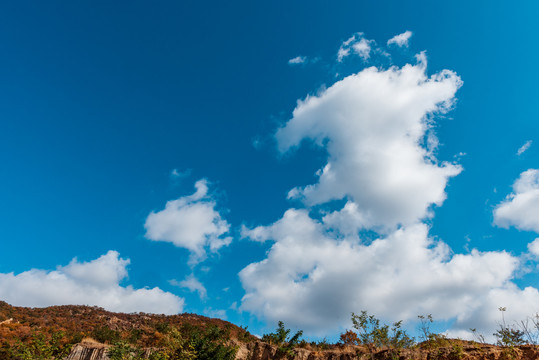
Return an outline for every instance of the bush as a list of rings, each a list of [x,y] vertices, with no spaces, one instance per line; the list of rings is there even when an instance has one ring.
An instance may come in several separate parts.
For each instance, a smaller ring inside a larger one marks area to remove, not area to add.
[[[351,330],[347,330],[346,332],[341,334],[340,337],[340,344],[347,345],[359,345],[361,344],[360,340],[355,332]]]
[[[100,326],[102,327],[95,328],[92,333],[92,337],[96,340],[102,343],[107,343],[112,344],[118,342],[120,339],[120,333],[105,326]]]
[[[497,339],[497,345],[502,346],[511,347],[520,345],[525,343],[524,337],[525,333],[517,328],[511,327],[506,324],[504,316],[504,312],[506,311],[506,307],[500,307],[499,310],[502,316],[502,322],[498,324],[499,326],[498,330],[493,334]]]
[[[368,315],[366,311],[362,311],[360,315],[352,314],[353,327],[358,331],[360,344],[378,347],[409,348],[415,344],[414,338],[409,336],[408,335],[405,330],[401,329],[402,321],[395,322],[391,327],[386,324],[380,324],[380,320],[373,315]]]
[[[262,340],[270,344],[277,345],[277,351],[276,355],[279,357],[283,357],[292,358],[294,355],[294,349],[298,344],[303,333],[303,331],[301,330],[297,332],[290,338],[289,335],[291,331],[290,329],[286,329],[283,322],[279,320],[277,330],[273,333],[263,335]]]
[[[172,360],[181,359],[183,360],[196,359],[196,352],[193,347],[190,343],[188,339],[184,338],[178,329],[174,327],[168,327],[167,332],[165,336],[161,341],[162,349],[156,352],[150,356],[150,359],[155,360]]]
[[[135,360],[144,359],[143,355],[144,351],[132,346],[128,343],[124,341],[116,342],[113,347],[109,349],[107,353],[111,360]]]
[[[191,339],[190,343],[197,355],[196,359],[207,360],[234,360],[237,348],[232,346],[227,345],[229,337],[229,331],[215,326],[210,326],[204,330],[197,329],[191,333]]]
[[[13,350],[13,354],[17,359],[26,360],[51,360],[62,359],[68,354],[71,349],[71,344],[63,344],[62,340],[64,336],[64,332],[56,332],[49,338],[43,333],[33,333],[30,340],[24,343],[19,341],[15,346]]]

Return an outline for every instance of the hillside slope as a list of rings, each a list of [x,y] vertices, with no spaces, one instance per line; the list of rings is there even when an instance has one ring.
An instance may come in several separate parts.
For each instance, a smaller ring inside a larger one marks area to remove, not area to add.
[[[259,340],[244,329],[228,322],[193,314],[184,314],[170,316],[140,313],[134,314],[113,313],[97,307],[79,306],[56,306],[45,308],[26,308],[13,306],[0,301],[0,360],[38,360],[63,359],[67,360],[154,359],[210,359],[265,360],[285,358],[282,348]],[[530,345],[503,347],[458,340],[448,340],[441,346],[421,344],[408,349],[380,349],[364,346],[324,345],[304,342],[294,349],[287,349],[289,358],[300,360],[342,360],[361,359],[394,360],[526,360],[539,359],[539,347]],[[124,351],[122,355],[112,355],[111,350]]]

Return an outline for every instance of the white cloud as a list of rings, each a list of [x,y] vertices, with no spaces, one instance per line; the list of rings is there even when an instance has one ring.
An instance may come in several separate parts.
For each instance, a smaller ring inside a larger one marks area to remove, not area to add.
[[[157,287],[152,289],[135,289],[130,286],[120,286],[120,282],[127,277],[127,266],[131,261],[119,257],[119,253],[115,251],[110,251],[106,254],[89,262],[80,262],[75,258],[67,266],[59,266],[53,271],[34,269],[15,275],[14,273],[0,274],[0,298],[11,304],[19,306],[40,307],[55,305],[81,304],[96,305],[111,311],[126,312],[142,312],[172,314],[183,312],[184,300],[171,293],[165,292]]]
[[[387,44],[389,45],[394,44],[399,46],[400,47],[408,47],[408,42],[412,35],[412,31],[406,31],[403,33],[399,34],[388,40]]]
[[[363,33],[357,33],[342,43],[338,51],[337,56],[337,61],[342,62],[344,58],[348,56],[352,53],[354,53],[361,57],[365,61],[370,58],[371,49],[371,45],[375,41],[366,39]]]
[[[215,210],[216,202],[208,194],[208,185],[206,180],[200,180],[195,183],[196,192],[189,196],[182,197],[176,200],[168,201],[164,210],[150,213],[146,220],[145,227],[147,231],[145,235],[149,240],[170,242],[179,247],[185,248],[191,251],[190,264],[195,264],[205,259],[207,249],[213,252],[224,246],[229,245],[232,238],[224,235],[229,231],[230,226],[227,221],[223,220],[219,212]]]
[[[535,169],[531,169],[522,172],[513,185],[513,192],[507,196],[505,200],[498,205],[494,210],[494,223],[498,226],[505,228],[513,226],[521,230],[530,230],[539,233],[539,170]]]
[[[518,156],[522,155],[525,151],[529,149],[532,144],[533,141],[531,140],[529,140],[521,146],[517,151],[517,156]]]
[[[252,312],[272,322],[282,320],[291,326],[296,326],[316,335],[349,326],[350,313],[364,310],[391,320],[414,320],[418,314],[431,314],[438,319],[457,319],[452,331],[474,328],[491,330],[499,306],[520,307],[517,294],[529,299],[515,315],[532,314],[539,299],[536,289],[520,290],[510,281],[518,267],[519,259],[505,252],[481,252],[474,250],[469,254],[452,255],[447,245],[428,236],[428,227],[424,224],[414,224],[368,243],[363,243],[356,237],[346,237],[339,240],[326,231],[326,224],[311,218],[306,210],[290,209],[278,222],[266,227],[259,227],[257,232],[258,240],[271,240],[275,241],[264,260],[249,265],[239,273],[246,292],[240,309]],[[468,326],[472,319],[475,324]]]
[[[187,169],[184,171],[180,171],[176,168],[171,171],[170,176],[175,179],[183,178],[189,176],[191,173],[191,169]]]
[[[539,238],[536,238],[535,240],[530,243],[529,243],[527,247],[529,252],[533,255],[537,257],[539,257]]]
[[[288,63],[291,65],[303,64],[304,63],[308,60],[307,59],[305,56],[298,56],[289,60]]]
[[[290,190],[289,197],[302,199],[306,205],[310,206],[338,199],[348,199],[354,209],[354,216],[362,221],[361,227],[393,227],[399,224],[413,223],[420,219],[432,216],[430,208],[433,204],[441,205],[446,197],[445,189],[448,179],[462,171],[460,166],[448,163],[438,163],[433,153],[433,148],[425,148],[422,143],[436,147],[437,139],[430,128],[429,115],[436,113],[442,113],[451,108],[456,91],[461,85],[461,79],[448,69],[427,78],[425,54],[419,54],[417,65],[407,65],[400,69],[395,67],[384,71],[371,67],[337,82],[317,96],[310,96],[299,102],[293,113],[293,117],[276,134],[279,150],[285,152],[300,145],[303,139],[308,139],[326,148],[329,156],[327,164],[320,170],[318,183]],[[336,213],[332,215],[334,223],[340,214]],[[349,217],[352,213],[342,214]]]
[[[508,307],[507,321],[517,320],[538,311],[539,293],[533,288],[519,289],[512,280],[522,269],[521,259],[504,251],[481,252],[475,249],[466,254],[454,254],[446,243],[429,236],[429,228],[423,221],[433,216],[433,205],[441,205],[446,197],[445,189],[449,178],[462,171],[459,165],[437,161],[435,154],[438,141],[432,129],[435,115],[451,110],[461,80],[454,72],[446,70],[428,77],[426,73],[426,54],[417,54],[418,64],[384,70],[372,67],[338,81],[319,94],[298,102],[292,117],[275,135],[279,149],[283,153],[301,145],[303,140],[310,140],[328,152],[328,163],[318,172],[319,180],[316,184],[291,189],[288,197],[301,199],[307,209],[289,209],[281,219],[270,225],[242,229],[242,236],[258,242],[273,241],[265,259],[249,265],[239,273],[245,293],[239,310],[251,312],[270,322],[282,320],[290,326],[304,329],[310,334],[324,334],[350,326],[350,313],[365,310],[387,321],[415,320],[418,314],[431,314],[437,319],[452,322],[451,333],[470,337],[469,328],[473,326],[490,338],[501,306]],[[342,44],[339,60],[349,55],[358,39],[354,36]],[[361,229],[378,231],[375,240],[362,239]],[[335,210],[335,200],[345,200],[344,208]]]
[[[186,288],[192,292],[198,292],[200,299],[203,300],[207,298],[207,291],[203,284],[192,274],[183,280],[179,282],[173,279],[168,282],[172,285],[177,286],[182,288]]]

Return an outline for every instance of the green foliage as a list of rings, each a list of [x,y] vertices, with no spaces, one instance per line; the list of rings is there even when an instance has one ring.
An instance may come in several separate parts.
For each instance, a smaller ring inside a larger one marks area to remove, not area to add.
[[[238,340],[242,342],[248,342],[252,340],[252,336],[248,330],[248,326],[242,327],[244,326],[240,326],[240,331],[238,335]]]
[[[234,360],[237,348],[232,346],[227,345],[229,337],[229,330],[225,330],[216,326],[210,326],[204,330],[196,329],[190,333],[191,342],[190,343],[197,355],[196,359],[205,360]]]
[[[50,360],[63,359],[69,352],[72,345],[64,344],[61,341],[64,336],[64,332],[56,332],[49,338],[43,333],[33,333],[30,341],[24,342],[19,341],[15,346],[12,352],[16,359],[25,360]]]
[[[445,347],[450,345],[450,340],[443,334],[433,333],[430,328],[431,325],[434,321],[432,315],[428,314],[429,315],[418,315],[418,318],[420,321],[418,328],[422,342],[420,345],[421,347],[430,349],[435,348]]]
[[[164,334],[166,334],[169,330],[170,328],[170,324],[166,322],[160,322],[156,324],[155,325],[155,329],[160,332]]]
[[[96,340],[103,343],[107,343],[111,344],[115,343],[119,341],[121,337],[119,332],[111,329],[109,327],[105,326],[101,326],[94,329],[92,333],[92,337]]]
[[[128,340],[131,343],[135,344],[141,337],[143,333],[143,331],[139,329],[131,329],[129,333]]]
[[[493,334],[497,340],[497,345],[502,346],[511,347],[520,345],[525,343],[524,337],[525,333],[517,328],[511,327],[506,324],[504,316],[504,312],[506,311],[506,307],[500,307],[499,310],[502,315],[502,322],[498,324],[499,326],[498,330]]]
[[[189,340],[182,336],[181,332],[176,327],[167,327],[167,333],[162,341],[162,349],[153,353],[150,357],[151,360],[185,360],[196,359],[196,352],[190,343]]]
[[[290,329],[286,329],[283,322],[279,320],[277,330],[273,333],[263,335],[262,340],[269,343],[277,346],[277,351],[276,356],[281,357],[292,358],[294,355],[294,349],[298,344],[303,333],[303,331],[301,330],[297,332],[291,337],[289,337],[291,331]]]
[[[135,360],[144,359],[143,355],[144,351],[130,345],[129,342],[122,341],[115,343],[108,351],[108,355],[111,360]]]
[[[180,330],[173,326],[167,326],[166,333],[160,341],[158,349],[149,354],[149,360],[222,360],[234,360],[237,349],[227,344],[229,336],[229,331],[220,328],[216,326],[210,326],[204,329],[189,325],[185,325]],[[143,359],[143,352],[139,348],[135,347],[124,341],[125,342],[117,342],[114,347],[109,350],[109,357],[113,360],[134,360]]]
[[[457,343],[454,343],[452,346],[449,356],[452,359],[457,360],[461,359],[464,355],[464,351],[462,345]]]
[[[504,346],[508,347],[521,345],[525,343],[524,336],[523,332],[517,329],[503,326],[499,326],[501,327],[493,334],[497,339],[497,345]]]
[[[7,341],[3,341],[1,345],[0,346],[0,359],[2,359],[9,360],[13,358],[12,355],[12,350],[10,345]],[[1,306],[1,301],[0,304]]]
[[[322,350],[327,350],[331,348],[331,345],[327,339],[328,338],[323,338],[323,339],[317,342],[315,346],[316,346],[317,349]]]
[[[353,327],[358,331],[360,343],[364,345],[372,345],[376,347],[409,348],[415,344],[414,338],[409,336],[401,327],[403,321],[399,321],[390,326],[386,324],[380,324],[380,320],[373,315],[368,315],[366,311],[362,311],[360,315],[352,314]]]

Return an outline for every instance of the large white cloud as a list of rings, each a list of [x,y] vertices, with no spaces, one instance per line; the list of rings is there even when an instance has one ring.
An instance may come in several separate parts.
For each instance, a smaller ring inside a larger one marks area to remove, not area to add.
[[[505,228],[513,226],[521,230],[530,230],[539,233],[539,170],[535,169],[531,169],[523,171],[513,185],[513,192],[507,196],[505,200],[494,209],[494,223],[499,226]]]
[[[207,249],[214,252],[223,246],[230,244],[232,238],[226,235],[230,227],[227,221],[223,219],[216,209],[216,202],[208,196],[208,186],[207,181],[202,179],[195,183],[196,192],[189,196],[182,197],[176,200],[168,201],[164,210],[150,213],[145,222],[146,236],[149,240],[170,242],[179,247],[185,248],[191,251],[190,263],[195,264],[205,259]]]
[[[437,144],[436,138],[429,129],[429,115],[447,111],[452,105],[456,91],[461,85],[461,79],[453,72],[445,70],[430,77],[426,76],[426,60],[422,54],[417,65],[407,65],[402,68],[394,67],[384,71],[372,67],[338,81],[319,95],[307,97],[304,101],[299,101],[292,118],[276,134],[279,150],[285,152],[308,139],[326,148],[329,156],[327,164],[320,170],[318,183],[290,190],[289,197],[302,199],[307,206],[325,203],[331,200],[347,198],[354,203],[355,216],[362,219],[364,227],[393,227],[399,224],[413,223],[431,215],[429,209],[432,204],[441,205],[446,197],[445,189],[448,179],[461,171],[460,166],[448,163],[438,163],[431,149],[425,148],[424,143]]]
[[[432,130],[435,116],[451,109],[462,80],[453,72],[445,70],[429,77],[426,73],[425,53],[418,55],[418,64],[384,70],[372,67],[338,81],[320,94],[298,102],[292,117],[276,134],[279,150],[283,153],[301,145],[303,140],[312,141],[328,152],[328,163],[318,172],[319,180],[316,184],[291,189],[289,197],[303,200],[306,209],[289,209],[281,219],[270,225],[242,229],[242,235],[252,241],[273,241],[265,259],[248,265],[239,274],[246,293],[240,307],[274,323],[279,320],[313,334],[326,334],[350,325],[350,313],[366,310],[388,321],[413,320],[420,314],[432,314],[434,318],[449,321],[451,334],[470,338],[469,328],[475,327],[490,339],[499,315],[498,307],[507,307],[506,321],[519,320],[538,311],[539,293],[534,287],[520,289],[513,280],[523,269],[521,259],[532,259],[529,253],[521,258],[504,251],[481,252],[477,250],[464,254],[454,254],[443,241],[432,238],[424,221],[433,216],[433,207],[445,201],[447,181],[461,171],[460,165],[437,161],[435,151],[438,141]],[[528,179],[515,188],[518,194],[534,190],[537,181]],[[354,36],[342,45],[340,56],[348,56],[358,37]],[[359,230],[374,230],[378,235],[371,241]],[[335,210],[334,200],[345,200],[345,206]],[[535,255],[537,244],[531,243],[530,250]]]
[[[135,289],[131,286],[121,287],[120,283],[127,275],[127,266],[131,261],[119,257],[119,253],[115,251],[109,251],[108,253],[90,262],[80,262],[74,259],[67,266],[59,266],[53,271],[34,269],[15,275],[14,273],[0,274],[0,298],[8,303],[20,306],[39,307],[55,305],[81,304],[96,305],[111,311],[124,312],[147,312],[152,313],[175,314],[183,311],[184,300],[171,293],[165,292],[157,287],[152,289]]]
[[[508,305],[509,294],[521,292],[510,281],[519,265],[517,258],[505,252],[480,252],[475,250],[468,254],[452,255],[447,245],[428,236],[428,227],[424,224],[415,224],[368,243],[362,243],[357,237],[347,237],[337,240],[322,222],[312,219],[306,210],[291,209],[286,212],[282,219],[267,227],[262,226],[251,230],[244,230],[244,237],[254,237],[257,241],[270,240],[275,241],[264,260],[251,264],[241,271],[240,278],[246,291],[241,307],[273,322],[280,320],[314,333],[322,333],[349,325],[350,312],[365,310],[392,320],[414,320],[418,314],[431,314],[438,319],[458,318],[454,329],[463,329],[470,319],[478,320],[473,325],[479,329],[489,327],[497,315],[496,307],[517,305],[517,300]],[[487,309],[492,311],[483,317],[484,307],[491,293],[501,292],[498,300],[505,301]],[[529,306],[520,308],[530,314],[536,309]],[[539,301],[536,291],[527,290],[534,299]]]

